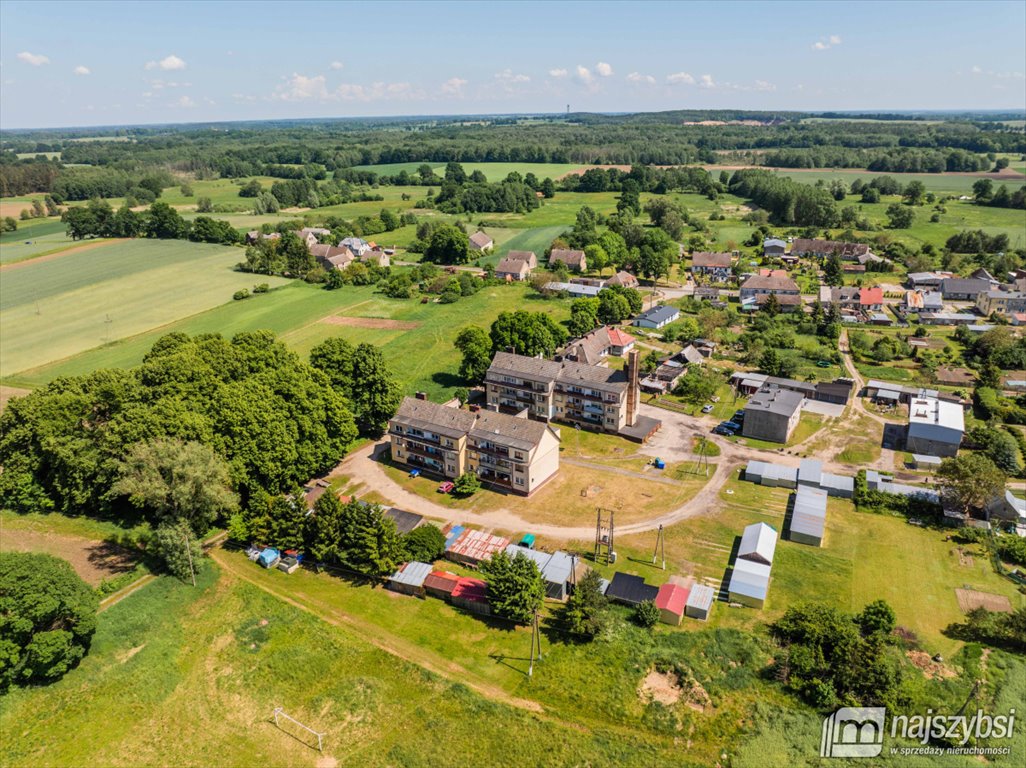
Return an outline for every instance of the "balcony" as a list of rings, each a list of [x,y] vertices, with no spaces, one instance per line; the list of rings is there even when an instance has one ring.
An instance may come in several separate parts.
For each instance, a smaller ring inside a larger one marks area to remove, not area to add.
[[[407,452],[413,455],[417,455],[431,458],[438,461],[444,460],[444,453],[440,450],[432,448],[427,448],[406,440],[403,446]]]
[[[509,452],[508,448],[488,443],[479,443],[471,446],[471,450],[491,454],[505,458],[509,458]]]
[[[432,472],[439,474],[444,475],[444,466],[439,462],[417,455],[407,454],[406,459],[406,464],[425,468]]]
[[[512,477],[509,473],[501,472],[496,472],[483,467],[478,470],[478,474],[481,480],[485,482],[512,488],[513,486]]]
[[[512,470],[514,467],[513,463],[507,460],[498,458],[485,453],[476,454],[476,461],[483,466],[496,467],[507,470]]]
[[[390,434],[398,436],[402,438],[411,439],[426,443],[440,445],[440,439],[437,435],[433,436],[427,436],[423,434],[417,434],[407,431],[399,431],[394,428],[389,430]]]

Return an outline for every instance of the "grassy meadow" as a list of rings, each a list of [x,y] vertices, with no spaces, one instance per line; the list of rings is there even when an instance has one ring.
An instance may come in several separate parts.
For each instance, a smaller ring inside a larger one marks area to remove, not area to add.
[[[240,288],[252,288],[255,282],[284,283],[283,279],[261,277],[235,272],[232,267],[243,257],[241,249],[176,241],[135,240],[110,243],[97,243],[56,259],[22,263],[4,271],[0,285],[0,375],[6,376],[74,355],[86,350],[157,328],[231,300],[232,294]]]

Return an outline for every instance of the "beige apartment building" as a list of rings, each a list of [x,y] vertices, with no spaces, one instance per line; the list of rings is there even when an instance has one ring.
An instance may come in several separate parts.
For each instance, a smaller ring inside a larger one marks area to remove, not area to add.
[[[475,412],[431,402],[425,399],[406,397],[389,423],[389,431],[392,459],[398,463],[453,479],[467,472],[474,472],[484,481],[519,494],[530,495],[559,470],[559,430],[543,422],[487,410]]]

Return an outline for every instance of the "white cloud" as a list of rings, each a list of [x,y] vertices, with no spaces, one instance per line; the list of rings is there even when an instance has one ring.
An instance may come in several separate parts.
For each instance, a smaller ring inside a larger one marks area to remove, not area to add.
[[[310,77],[296,73],[293,73],[284,86],[280,86],[276,92],[274,98],[286,101],[327,100],[329,95],[325,77],[321,75]]]
[[[548,71],[549,76],[555,78],[565,78],[568,74],[568,70],[564,68],[555,68]]]
[[[626,80],[629,82],[641,84],[656,84],[656,78],[650,75],[646,75],[636,72],[632,72],[626,76]]]
[[[838,46],[842,43],[842,39],[839,35],[833,34],[828,36],[822,37],[811,45],[813,51],[822,51],[830,49],[831,47]]]
[[[465,79],[457,77],[453,77],[443,83],[441,87],[441,91],[443,95],[458,98],[463,98],[463,89],[469,82]]]
[[[594,80],[592,73],[588,68],[581,65],[577,65],[576,70],[576,75],[579,81],[589,86]]]
[[[196,102],[192,100],[189,96],[183,94],[174,104],[175,106],[183,108],[191,108],[196,106]]]
[[[24,62],[36,67],[48,64],[50,61],[48,57],[44,55],[31,53],[27,51],[24,51],[17,54],[16,58]]]
[[[73,72],[75,75],[84,76],[91,74],[91,70],[83,65],[79,65],[74,68]]]
[[[609,77],[614,74],[613,69],[611,65],[605,62],[598,62],[595,68],[597,74],[603,77]]]
[[[181,70],[186,68],[186,62],[172,53],[159,61],[150,61],[145,64],[145,69],[149,70],[158,69],[167,71],[176,70]]]
[[[511,84],[520,83],[525,83],[530,82],[530,77],[524,74],[517,74],[508,68],[495,74],[494,78],[502,82]]]
[[[754,84],[754,90],[759,91],[776,91],[776,85],[764,80],[756,80]]]
[[[181,88],[188,88],[192,86],[191,82],[166,81],[159,79],[151,81],[150,85],[154,90]]]
[[[979,65],[975,65],[971,68],[971,72],[974,74],[982,74],[983,70],[982,69]]]
[[[329,67],[333,70],[341,70],[344,68],[344,64],[339,61],[332,61]]]
[[[667,82],[671,84],[686,84],[690,85],[695,83],[695,78],[690,74],[686,72],[680,72],[669,75],[667,78]]]
[[[716,84],[713,79],[711,75],[705,74],[700,77],[699,83],[699,87],[707,89],[711,89],[716,87]]]

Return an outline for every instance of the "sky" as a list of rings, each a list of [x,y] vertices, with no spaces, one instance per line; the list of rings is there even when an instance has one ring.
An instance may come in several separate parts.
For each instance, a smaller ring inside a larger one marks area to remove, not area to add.
[[[804,2],[352,2],[61,2],[4,0],[0,5],[0,129],[286,118],[528,113],[574,111],[621,112],[716,108],[802,110],[1026,109],[1026,1],[910,2],[811,0]]]

